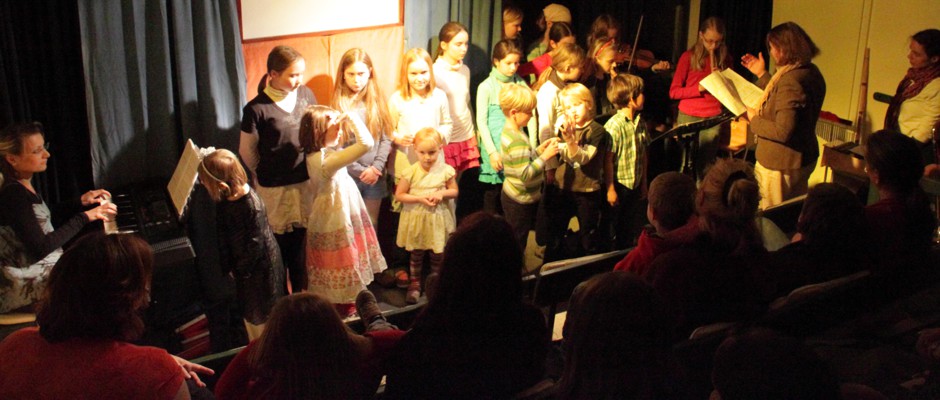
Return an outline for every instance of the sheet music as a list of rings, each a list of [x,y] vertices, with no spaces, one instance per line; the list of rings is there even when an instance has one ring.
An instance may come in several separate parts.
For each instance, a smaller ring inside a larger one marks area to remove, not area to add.
[[[747,112],[747,107],[758,109],[763,92],[761,89],[738,74],[729,68],[722,71],[714,71],[699,83],[730,111],[737,117]]]
[[[200,160],[198,148],[190,138],[184,146],[183,152],[175,170],[167,186],[167,190],[177,213],[178,218],[182,219],[184,210],[197,178]]]

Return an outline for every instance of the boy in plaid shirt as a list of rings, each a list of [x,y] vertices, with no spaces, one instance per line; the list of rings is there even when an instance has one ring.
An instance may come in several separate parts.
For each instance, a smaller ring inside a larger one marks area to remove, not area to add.
[[[640,120],[639,112],[644,108],[643,80],[635,75],[623,74],[612,78],[607,90],[607,98],[618,111],[608,120],[604,127],[611,137],[611,152],[608,157],[608,169],[613,173],[607,174],[607,201],[611,205],[613,242],[615,249],[623,249],[632,245],[634,228],[632,223],[636,205],[646,188],[646,150],[648,143],[645,126]]]

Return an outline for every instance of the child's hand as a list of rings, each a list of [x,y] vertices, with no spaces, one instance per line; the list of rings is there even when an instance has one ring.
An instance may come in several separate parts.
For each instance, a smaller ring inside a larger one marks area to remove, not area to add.
[[[419,199],[421,203],[422,204],[429,207],[436,207],[437,203],[431,196],[426,196],[424,197],[420,197]]]
[[[672,68],[670,62],[663,60],[651,66],[651,71],[655,73],[657,72],[669,70]]]
[[[563,140],[567,143],[573,142],[577,140],[575,132],[575,126],[576,124],[575,119],[566,114],[564,120],[561,126],[561,135]]]
[[[612,185],[608,187],[607,194],[607,200],[611,207],[613,207],[620,203],[619,202],[618,196],[615,189],[613,185]]]
[[[503,166],[501,160],[501,156],[497,153],[493,152],[495,153],[490,154],[489,157],[490,162],[491,166],[494,170],[498,172],[502,170]]]
[[[373,166],[369,166],[371,167],[365,169],[359,176],[360,181],[368,185],[374,185],[382,175],[380,171]]]
[[[547,161],[557,156],[559,151],[558,146],[558,138],[550,138],[544,142],[538,147],[537,151],[539,155],[543,160]]]
[[[444,196],[442,192],[441,191],[437,191],[430,194],[428,196],[435,204],[435,205],[440,203],[444,200]]]
[[[412,145],[413,143],[413,136],[408,136],[400,137],[396,136],[394,137],[393,138],[393,142],[397,145],[401,147],[407,147]]]

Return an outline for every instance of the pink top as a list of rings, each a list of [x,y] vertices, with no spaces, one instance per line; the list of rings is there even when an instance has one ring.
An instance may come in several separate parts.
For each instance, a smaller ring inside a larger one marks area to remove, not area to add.
[[[680,111],[688,115],[698,117],[710,117],[719,115],[722,111],[722,106],[716,98],[706,91],[700,92],[698,88],[700,81],[709,75],[712,71],[710,57],[706,55],[702,71],[691,69],[691,62],[692,50],[683,53],[675,67],[675,71],[669,92],[670,99],[680,100],[678,107]],[[730,55],[724,65],[731,65]]]
[[[546,53],[520,66],[517,70],[517,75],[530,82],[535,82],[542,73],[545,70],[551,65],[552,61],[551,53]],[[530,79],[531,74],[535,76],[535,79]]]

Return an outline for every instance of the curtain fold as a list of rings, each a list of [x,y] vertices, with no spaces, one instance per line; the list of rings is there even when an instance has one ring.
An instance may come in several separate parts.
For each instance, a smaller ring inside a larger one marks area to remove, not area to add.
[[[118,0],[78,0],[78,12],[80,20],[93,176],[100,186],[117,186],[150,178],[168,178],[172,173],[186,139],[193,138],[199,146],[237,147],[240,111],[244,97],[244,68],[235,0],[212,1],[206,0],[157,0],[126,2]]]
[[[765,60],[770,60],[768,51],[766,47],[766,35],[771,28],[772,20],[773,0],[760,0],[744,2],[725,0],[702,0],[700,11],[700,21],[712,16],[721,17],[725,22],[727,31],[724,40],[734,60],[738,60],[745,53],[757,54],[757,52],[763,52]],[[738,73],[746,77],[752,75],[738,62],[733,62],[732,66]]]
[[[16,123],[38,121],[43,124],[47,143],[51,144],[52,157],[45,173],[34,176],[33,185],[47,202],[54,203],[75,197],[91,188],[92,184],[85,107],[78,18],[75,3],[52,0],[0,1],[0,128]]]

